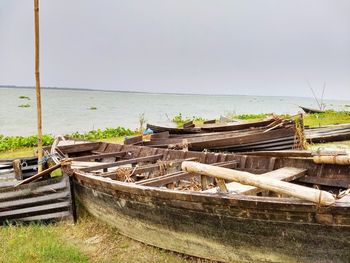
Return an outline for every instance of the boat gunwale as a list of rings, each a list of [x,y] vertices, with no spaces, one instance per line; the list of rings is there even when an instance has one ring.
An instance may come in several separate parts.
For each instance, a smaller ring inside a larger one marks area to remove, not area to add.
[[[151,186],[147,186],[114,180],[91,174],[84,173],[77,170],[73,172],[75,179],[79,182],[87,182],[88,184],[105,187],[109,188],[111,190],[156,197],[160,197],[165,199],[216,204],[220,204],[235,205],[241,208],[244,204],[248,209],[248,207],[252,208],[252,204],[256,208],[260,205],[273,205],[270,210],[276,210],[277,206],[290,206],[290,210],[285,208],[279,209],[283,211],[291,211],[295,212],[299,211],[318,212],[323,213],[336,212],[341,212],[337,210],[350,209],[350,202],[344,205],[344,203],[338,202],[330,206],[319,206],[314,203],[297,199],[298,198],[290,198],[255,196],[225,193],[209,193],[193,191],[174,190]],[[265,206],[264,209],[268,209]],[[348,211],[342,211],[346,213]],[[350,215],[350,210],[348,212]]]

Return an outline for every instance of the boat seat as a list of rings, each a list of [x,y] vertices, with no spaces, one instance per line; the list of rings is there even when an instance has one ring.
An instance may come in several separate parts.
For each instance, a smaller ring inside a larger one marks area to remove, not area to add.
[[[261,174],[257,176],[262,176],[282,181],[286,181],[288,182],[296,179],[301,177],[305,175],[307,171],[307,169],[298,168],[292,167],[285,167],[278,169],[262,174]],[[226,188],[227,186],[228,193],[231,193],[243,195],[253,195],[258,193],[262,191],[260,188],[254,186],[244,185],[240,183],[234,182],[228,182],[230,183],[226,183]],[[201,192],[210,193],[216,193],[220,192],[220,191],[219,187],[215,187]]]

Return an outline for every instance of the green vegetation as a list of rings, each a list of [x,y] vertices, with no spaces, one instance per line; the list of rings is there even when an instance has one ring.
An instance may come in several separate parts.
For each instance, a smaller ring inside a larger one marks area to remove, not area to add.
[[[350,123],[350,112],[348,111],[338,111],[328,110],[323,113],[307,114],[304,115],[304,125],[307,126],[314,127],[326,125]]]
[[[17,262],[19,263],[26,262],[88,262],[87,256],[70,244],[66,244],[66,241],[60,239],[56,232],[55,226],[49,226],[34,224],[26,226],[11,226],[2,227],[0,231],[0,240],[1,244],[0,251],[0,262]]]
[[[95,140],[104,139],[115,138],[123,136],[130,136],[136,134],[132,130],[121,127],[115,128],[107,128],[103,130],[101,129],[93,130],[85,133],[81,133],[77,132],[67,135],[69,137],[78,139],[82,139]],[[25,147],[37,147],[37,135],[29,136],[8,136],[0,135],[0,151],[12,150]],[[51,145],[54,141],[54,137],[50,135],[43,135],[43,146]]]
[[[11,150],[23,147],[32,147],[37,146],[37,137],[36,135],[30,136],[8,136],[0,135],[0,151]],[[54,139],[51,135],[43,135],[43,144],[44,146],[49,145],[51,145]]]
[[[139,119],[138,117],[139,123],[139,127],[137,131],[140,134],[142,134],[145,129],[145,125],[147,121],[145,117],[145,113],[141,113],[143,114],[139,114]]]
[[[79,139],[95,140],[112,138],[124,136],[130,136],[135,134],[135,132],[129,129],[127,129],[123,127],[119,127],[115,128],[107,128],[103,130],[101,129],[93,130],[85,133],[81,133],[77,132],[68,135],[68,137]]]
[[[25,108],[29,108],[30,106],[30,104],[22,104],[17,107]]]
[[[241,114],[236,116],[237,119],[246,120],[252,120],[263,119],[267,117],[272,114],[263,113],[261,114]]]
[[[174,116],[175,117],[171,120],[178,126],[176,127],[183,127],[184,124],[189,122],[192,121],[197,125],[204,124],[202,123],[206,120],[204,118],[193,116],[192,118],[188,117],[186,117],[184,118],[180,112],[178,115]]]
[[[92,106],[88,109],[93,110],[97,110],[97,107],[93,106]]]
[[[18,99],[25,99],[30,100],[30,97],[22,95],[18,97],[20,98]]]

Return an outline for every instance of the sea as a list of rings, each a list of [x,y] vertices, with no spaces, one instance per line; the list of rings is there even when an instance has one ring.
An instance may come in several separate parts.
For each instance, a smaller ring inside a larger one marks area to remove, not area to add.
[[[49,88],[41,91],[42,99],[43,133],[55,135],[66,134],[74,132],[86,132],[94,129],[121,126],[132,129],[139,127],[139,119],[142,114],[148,123],[164,125],[171,125],[171,119],[180,113],[184,117],[201,117],[207,119],[213,119],[222,116],[241,114],[273,113],[280,114],[296,114],[302,110],[297,105],[317,108],[317,104],[314,98],[298,97],[263,96],[227,95],[199,95],[131,92],[64,89]],[[36,97],[34,88],[1,87],[0,92],[0,134],[9,136],[18,135],[22,136],[36,134]],[[332,100],[325,100],[326,109],[343,110],[350,110],[350,101]],[[18,107],[27,103],[30,107]],[[24,95],[29,98],[19,98]]]

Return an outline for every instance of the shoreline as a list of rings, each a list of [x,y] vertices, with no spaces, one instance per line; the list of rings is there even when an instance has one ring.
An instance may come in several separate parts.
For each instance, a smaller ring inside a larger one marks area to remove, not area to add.
[[[158,92],[136,91],[118,90],[98,89],[80,88],[58,87],[53,87],[47,86],[49,87],[41,87],[42,90],[51,90],[74,91],[80,91],[97,92],[126,93],[135,94],[158,95],[167,95],[190,96],[211,96],[216,97],[220,96],[227,97],[235,97],[233,96],[242,97],[253,97],[274,98],[278,97],[281,98],[287,98],[285,99],[291,98],[310,99],[314,100],[314,98],[310,96],[293,96],[273,95],[239,94],[218,94],[212,93],[214,94],[208,93],[188,93],[166,92]],[[5,85],[0,85],[0,89],[12,88],[23,89],[35,89],[35,86],[27,86]],[[327,99],[324,101],[331,101],[350,102],[350,100],[332,99]]]

